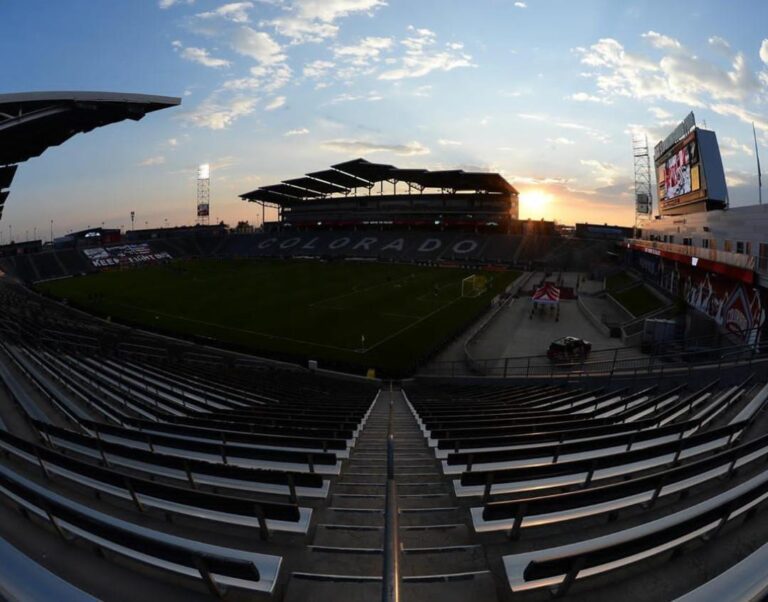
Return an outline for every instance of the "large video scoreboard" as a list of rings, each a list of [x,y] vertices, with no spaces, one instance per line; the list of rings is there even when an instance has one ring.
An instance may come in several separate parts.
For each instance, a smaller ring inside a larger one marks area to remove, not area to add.
[[[665,140],[657,144],[654,152],[660,215],[677,215],[726,208],[728,200],[727,188],[722,161],[716,136],[713,131],[697,128],[692,112]]]

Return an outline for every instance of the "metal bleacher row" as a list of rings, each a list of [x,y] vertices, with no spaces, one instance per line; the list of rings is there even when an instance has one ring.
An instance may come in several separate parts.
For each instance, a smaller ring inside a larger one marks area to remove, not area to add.
[[[348,455],[374,401],[375,389],[365,384],[318,381],[299,375],[265,378],[258,387],[234,377],[218,380],[205,372],[180,367],[176,370],[140,363],[69,355],[2,341],[0,345],[0,379],[25,428],[12,433],[7,422],[0,420],[0,500],[69,542],[87,542],[105,556],[126,559],[154,570],[204,584],[212,594],[221,597],[229,590],[273,593],[278,582],[286,545],[308,533],[314,502],[328,496],[329,477],[339,473],[342,458]],[[201,538],[170,532],[161,526],[168,521],[190,526],[190,535],[207,528],[212,536]],[[249,542],[244,547],[217,543],[228,528],[235,534],[230,539]],[[23,554],[8,547],[0,551],[23,565]],[[39,587],[57,587],[55,575]],[[45,570],[30,562],[25,565],[33,573]],[[243,541],[241,533],[253,533]]]
[[[467,508],[476,537],[487,549],[491,566],[496,562],[514,595],[545,589],[559,596],[589,590],[593,580],[604,588],[614,585],[613,595],[583,599],[616,599],[627,575],[642,579],[644,566],[653,578],[653,559],[667,552],[676,556],[699,539],[710,552],[721,531],[742,519],[752,518],[768,496],[768,435],[754,427],[768,399],[768,385],[749,379],[729,386],[713,381],[693,390],[683,386],[645,388],[637,391],[563,388],[555,386],[456,386],[416,384],[406,388],[408,404],[445,475],[452,480],[455,496]],[[694,589],[685,600],[712,600],[704,592],[727,590],[729,573],[736,579],[746,571],[736,565],[712,584],[700,584],[699,595],[692,586],[674,585],[680,592]],[[766,593],[768,569],[747,558],[744,563],[760,574],[750,577],[749,588]],[[729,585],[739,592],[744,586],[735,581]],[[686,580],[685,570],[675,579]],[[726,596],[721,600],[742,599]]]
[[[24,573],[37,581],[17,590],[32,599],[204,599],[213,595],[230,599],[365,600],[380,596],[385,535],[382,479],[389,477],[385,437],[394,428],[393,479],[397,481],[403,600],[541,600],[547,589],[576,600],[706,599],[710,592],[765,592],[768,578],[761,547],[768,536],[768,522],[760,511],[768,494],[768,386],[761,371],[741,380],[726,374],[692,383],[669,382],[488,384],[461,381],[445,384],[417,379],[400,387],[339,379],[237,356],[109,324],[97,325],[91,318],[7,284],[0,291],[0,596]],[[110,580],[137,588],[131,595],[112,595]]]

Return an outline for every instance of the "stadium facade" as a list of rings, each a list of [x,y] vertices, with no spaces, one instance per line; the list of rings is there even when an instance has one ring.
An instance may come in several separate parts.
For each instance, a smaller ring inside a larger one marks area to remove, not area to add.
[[[768,206],[756,205],[729,208],[725,174],[715,133],[696,127],[692,112],[667,138],[656,145],[655,158],[659,215],[642,223],[642,229],[637,237],[629,237],[626,242],[630,264],[673,297],[682,297],[688,305],[709,318],[720,328],[742,340],[757,344],[761,339],[765,324],[768,295]]]
[[[431,171],[424,169],[402,169],[391,165],[372,163],[362,158],[334,165],[329,169],[261,188],[241,195],[241,199],[278,209],[278,223],[273,225],[280,228],[307,229],[371,228],[376,229],[459,229],[473,231],[512,232],[518,220],[519,208],[518,191],[499,174],[458,170]]]

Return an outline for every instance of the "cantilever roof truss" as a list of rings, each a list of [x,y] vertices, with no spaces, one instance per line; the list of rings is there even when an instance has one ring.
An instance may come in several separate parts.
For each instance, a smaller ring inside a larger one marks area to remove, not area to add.
[[[388,181],[395,182],[404,182],[419,189],[434,188],[453,191],[471,191],[500,194],[509,194],[516,195],[517,191],[504,177],[497,173],[475,172],[466,172],[460,170],[431,171],[424,169],[400,169],[391,165],[373,163],[361,158],[333,165],[331,169],[309,173],[304,177],[284,181],[280,184],[266,186],[251,192],[240,195],[243,200],[281,204],[290,204],[303,199],[310,199],[334,193],[348,194],[355,188],[371,188],[375,183]]]
[[[31,93],[0,94],[0,198],[4,203],[18,164],[40,155],[51,146],[57,146],[79,133],[85,133],[99,127],[128,119],[136,121],[141,119],[148,113],[181,104],[181,98],[135,94],[93,92],[35,92]]]

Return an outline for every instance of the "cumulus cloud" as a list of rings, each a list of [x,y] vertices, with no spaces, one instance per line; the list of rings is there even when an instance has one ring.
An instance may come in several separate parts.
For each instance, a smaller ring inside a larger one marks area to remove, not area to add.
[[[224,82],[223,88],[227,90],[260,90],[267,93],[272,93],[283,87],[290,82],[292,75],[292,71],[290,67],[284,63],[273,65],[261,65],[253,67],[249,70],[250,76],[248,77],[232,79]]]
[[[233,49],[240,54],[254,59],[264,65],[270,65],[282,62],[286,59],[286,55],[282,53],[282,47],[268,33],[255,30],[247,26],[242,26],[236,30],[231,40],[231,44]]]
[[[752,147],[744,143],[739,142],[738,140],[732,137],[725,136],[719,139],[719,146],[722,156],[732,156],[740,154],[745,154],[750,157],[754,155]]]
[[[607,162],[591,159],[589,160],[581,160],[580,163],[585,166],[591,169],[592,176],[595,182],[604,186],[613,186],[622,174],[622,170],[617,165]]]
[[[192,126],[217,130],[227,128],[240,118],[251,114],[255,109],[257,103],[256,99],[241,96],[237,96],[226,101],[219,101],[214,94],[199,105],[192,111],[183,115],[182,119]]]
[[[284,106],[286,103],[286,96],[278,96],[268,103],[264,108],[267,111],[272,111]]]
[[[595,70],[586,74],[595,80],[599,96],[607,98],[621,96],[644,100],[660,99],[701,108],[711,101],[732,101],[745,102],[760,91],[759,79],[749,68],[742,52],[729,55],[730,65],[724,68],[689,51],[676,39],[651,31],[643,35],[655,49],[662,51],[663,56],[658,60],[627,51],[621,43],[611,38],[601,39],[588,48],[576,48],[576,52],[581,55],[581,63]]]
[[[672,114],[668,111],[659,107],[652,106],[648,108],[648,111],[652,113],[653,116],[657,119],[663,120],[667,120],[671,118]]]
[[[516,1],[518,2],[514,2],[514,6],[522,9],[527,8],[527,4],[526,3],[521,1]]]
[[[309,129],[305,128],[297,128],[286,131],[283,135],[287,137],[297,136],[301,136],[309,134]]]
[[[708,44],[713,47],[726,52],[730,52],[731,48],[730,43],[722,37],[718,36],[713,36],[708,39]]]
[[[761,60],[768,66],[768,39],[764,39],[762,42],[759,53]]]
[[[768,133],[768,118],[763,114],[758,114],[735,104],[727,103],[718,103],[710,106],[711,110],[721,115],[735,117],[747,124],[754,124],[754,127]]]
[[[641,35],[646,39],[655,47],[661,49],[678,49],[682,48],[682,44],[676,39],[653,31],[649,31]]]
[[[319,79],[325,77],[328,73],[336,64],[332,62],[323,60],[315,60],[305,65],[303,69],[303,76],[313,79]]]
[[[184,59],[192,61],[207,67],[216,68],[226,67],[231,64],[228,60],[212,57],[207,49],[194,47],[186,47],[181,50],[180,55]]]
[[[143,167],[151,166],[155,166],[160,165],[165,163],[165,156],[152,156],[154,157],[149,157],[139,163],[139,166],[145,166]]]
[[[393,46],[393,39],[386,37],[364,37],[358,44],[338,47],[333,49],[334,54],[337,59],[347,61],[355,65],[367,65],[372,62],[378,61],[382,51],[389,49]]]
[[[237,2],[225,4],[214,10],[197,14],[196,16],[203,19],[220,18],[237,23],[245,23],[249,21],[248,10],[254,7],[253,3],[249,1]]]
[[[463,145],[464,144],[460,141],[445,139],[438,139],[438,144],[442,146],[452,146],[454,147]]]
[[[383,98],[380,94],[375,91],[371,91],[365,94],[357,94],[343,93],[335,97],[331,100],[331,104],[336,104],[345,102],[360,101],[376,102],[382,100]]]
[[[566,98],[579,102],[590,102],[607,104],[611,103],[610,99],[604,97],[600,97],[583,92],[577,92]]]
[[[265,20],[262,24],[273,27],[277,33],[290,39],[292,43],[297,44],[312,42],[321,42],[336,36],[340,28],[333,21],[352,14],[361,12],[371,14],[376,10],[387,5],[383,0],[295,0],[291,3],[284,6],[287,14],[272,20]]]
[[[355,155],[364,155],[382,152],[386,152],[402,156],[411,156],[429,154],[430,150],[420,143],[415,141],[402,144],[383,144],[360,140],[346,139],[336,139],[322,142],[322,146],[326,149],[336,152]]]
[[[553,145],[572,145],[576,143],[574,141],[565,137],[558,137],[554,138],[547,138],[548,142]]]
[[[193,4],[195,0],[159,0],[158,3],[159,8],[163,9],[167,9],[177,4]]]
[[[436,34],[428,29],[419,29],[409,26],[410,36],[400,42],[406,48],[405,53],[399,60],[399,67],[382,72],[378,79],[389,80],[397,80],[407,78],[422,77],[433,71],[448,71],[458,68],[475,66],[471,61],[472,57],[463,51],[463,45],[452,44],[441,47],[437,45]]]
[[[309,20],[316,19],[325,22],[332,22],[340,17],[344,17],[356,12],[365,12],[372,13],[377,9],[386,6],[385,0],[295,0],[292,7],[299,17]]]

